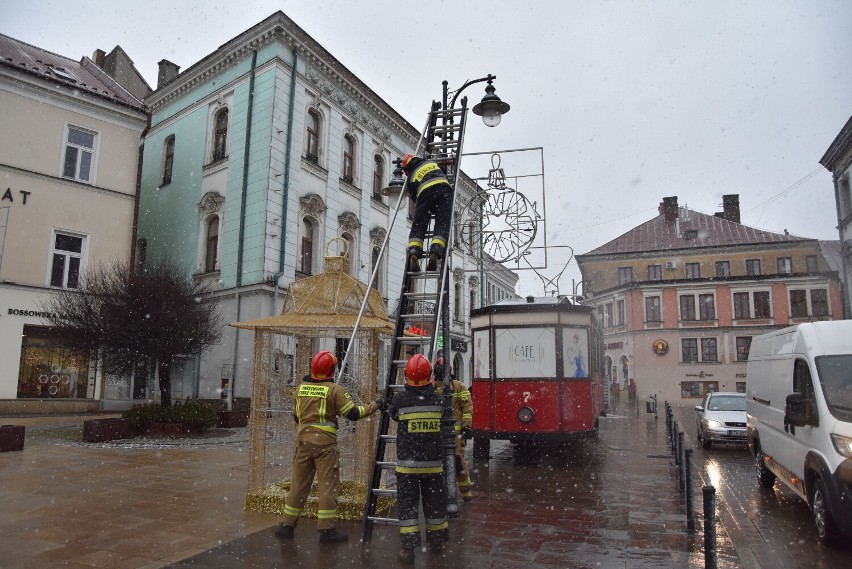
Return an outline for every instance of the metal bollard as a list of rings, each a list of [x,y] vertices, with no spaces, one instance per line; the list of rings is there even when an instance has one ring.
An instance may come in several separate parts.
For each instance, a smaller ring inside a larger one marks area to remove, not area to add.
[[[687,530],[692,534],[695,530],[695,525],[693,503],[692,474],[692,457],[693,449],[686,449],[685,454],[685,473],[686,495]]]
[[[671,438],[672,440],[672,449],[676,456],[677,454],[677,438],[676,434],[678,430],[678,423],[677,421],[673,421],[673,426]]]
[[[704,531],[705,569],[717,569],[716,550],[716,533],[715,524],[716,520],[715,511],[715,488],[711,485],[703,486],[703,504],[704,512],[703,516],[704,522]]]
[[[678,458],[677,462],[679,466],[678,476],[679,480],[679,488],[681,491],[684,490],[684,486],[685,478],[684,474],[685,470],[684,465],[684,434],[682,431],[678,433]]]

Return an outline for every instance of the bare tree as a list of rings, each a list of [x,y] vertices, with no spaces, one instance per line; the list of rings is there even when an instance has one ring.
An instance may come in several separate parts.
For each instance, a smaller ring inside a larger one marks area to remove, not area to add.
[[[175,356],[182,354],[198,354],[219,340],[221,333],[221,320],[213,300],[204,296],[210,291],[195,282],[185,271],[168,261],[162,261],[134,272],[127,263],[99,266],[87,272],[80,291],[64,290],[42,301],[43,309],[53,315],[49,320],[54,327],[65,335],[76,349],[103,356],[105,371],[116,374],[129,374],[139,362],[150,359],[158,365],[159,386],[162,406],[171,406],[171,368]]]

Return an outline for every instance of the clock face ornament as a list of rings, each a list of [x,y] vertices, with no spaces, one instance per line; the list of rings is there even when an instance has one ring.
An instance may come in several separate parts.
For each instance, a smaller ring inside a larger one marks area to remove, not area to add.
[[[668,352],[669,348],[668,344],[665,340],[659,339],[653,343],[653,348],[654,352],[658,355],[664,355]]]
[[[468,247],[472,250],[480,249],[499,262],[516,261],[525,255],[536,237],[538,221],[542,218],[536,210],[536,203],[530,201],[521,193],[506,185],[504,172],[500,166],[500,156],[496,153],[492,158],[492,168],[489,174],[488,190],[481,193],[472,200],[469,206],[471,216],[467,223],[465,234]]]

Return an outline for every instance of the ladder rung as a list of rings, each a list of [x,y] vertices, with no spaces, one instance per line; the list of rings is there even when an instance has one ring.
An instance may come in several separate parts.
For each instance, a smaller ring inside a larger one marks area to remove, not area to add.
[[[427,292],[407,292],[403,295],[409,299],[418,300],[424,300],[428,301],[437,302],[437,293]]]
[[[376,463],[377,466],[384,469],[391,469],[396,467],[397,463],[395,462],[386,461],[382,461]]]
[[[400,318],[406,321],[411,320],[417,320],[425,322],[431,322],[431,317],[435,315],[432,313],[412,313],[408,314],[404,314],[400,315]]]
[[[394,435],[383,434],[379,436],[386,442],[396,442],[397,437]]]
[[[394,489],[372,489],[372,494],[378,496],[396,496],[398,492]]]
[[[433,115],[441,117],[442,116],[461,116],[465,109],[462,107],[454,107],[450,109],[439,109],[431,112]]]
[[[400,391],[404,390],[405,386],[405,384],[393,384],[388,387],[394,391]]]
[[[397,343],[405,345],[415,344],[419,344],[428,343],[432,341],[432,336],[417,336],[415,337],[396,337]]]
[[[377,524],[392,525],[398,525],[398,519],[390,518],[377,517],[373,516],[368,516],[367,519],[372,522]]]

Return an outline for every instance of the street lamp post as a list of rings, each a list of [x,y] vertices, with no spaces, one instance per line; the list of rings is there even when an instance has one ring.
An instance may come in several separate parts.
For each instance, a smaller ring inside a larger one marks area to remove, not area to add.
[[[455,479],[455,459],[456,437],[450,374],[451,356],[451,339],[449,297],[449,279],[445,277],[442,290],[443,300],[441,304],[441,324],[443,343],[441,350],[444,360],[443,377],[435,378],[444,384],[444,407],[441,424],[441,429],[444,453],[443,462],[444,466],[447,500],[447,514],[451,517],[458,517],[458,494]],[[509,111],[510,106],[499,98],[492,83],[496,77],[490,74],[485,77],[468,81],[458,89],[452,92],[448,90],[448,81],[443,81],[442,111],[454,111],[457,99],[463,90],[476,83],[487,82],[486,93],[482,100],[472,108],[474,114],[481,116],[485,125],[491,127],[497,126],[501,121],[501,116]],[[456,158],[456,167],[452,174],[456,178],[459,174],[460,153]],[[442,136],[443,140],[452,139],[453,133],[444,128]],[[444,122],[452,125],[453,117],[452,113],[444,113]],[[466,98],[462,98],[462,108],[466,109]],[[482,261],[482,252],[480,248],[480,268]],[[464,133],[462,129],[459,134],[460,140]],[[452,93],[452,98],[448,105],[448,97]]]

